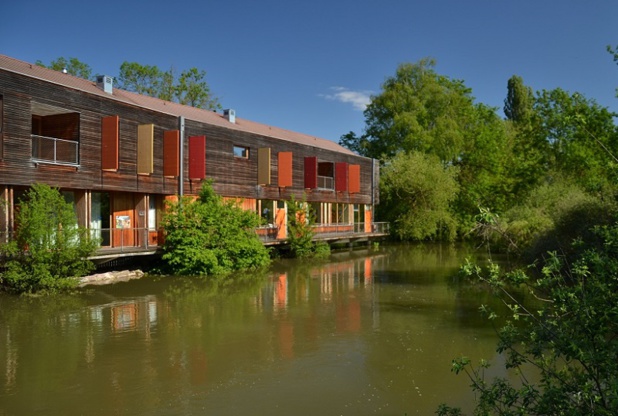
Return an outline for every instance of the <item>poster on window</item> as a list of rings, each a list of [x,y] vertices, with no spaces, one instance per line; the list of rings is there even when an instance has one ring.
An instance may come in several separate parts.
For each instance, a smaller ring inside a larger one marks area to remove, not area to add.
[[[130,229],[131,227],[131,221],[130,216],[122,215],[121,216],[117,216],[115,217],[116,221],[116,228],[119,229]]]

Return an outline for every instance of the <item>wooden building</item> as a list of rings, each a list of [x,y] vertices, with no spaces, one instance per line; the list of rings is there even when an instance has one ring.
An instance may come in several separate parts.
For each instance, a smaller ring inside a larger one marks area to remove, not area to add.
[[[211,179],[216,192],[226,198],[237,198],[246,209],[255,210],[265,218],[265,226],[257,231],[266,240],[277,241],[286,239],[287,202],[293,195],[297,200],[305,198],[317,211],[318,233],[339,232],[371,233],[373,229],[372,207],[378,202],[378,165],[375,160],[361,157],[331,141],[239,118],[232,109],[220,113],[186,106],[113,88],[113,78],[101,75],[94,82],[0,55],[0,240],[9,238],[15,227],[14,214],[20,197],[32,183],[45,183],[59,188],[67,200],[73,203],[80,223],[101,238],[103,248],[157,247],[161,240],[159,226],[166,199],[197,193],[205,180]]]

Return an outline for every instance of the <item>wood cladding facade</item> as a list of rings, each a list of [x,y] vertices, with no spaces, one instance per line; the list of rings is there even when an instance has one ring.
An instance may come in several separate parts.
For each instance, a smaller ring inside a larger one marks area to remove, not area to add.
[[[3,98],[3,157],[0,161],[1,184],[28,186],[35,182],[45,182],[61,188],[100,190],[112,190],[156,194],[174,194],[178,192],[177,178],[165,175],[164,168],[164,136],[166,131],[177,130],[177,116],[158,113],[95,96],[16,74],[0,71],[0,94]],[[215,190],[225,196],[246,197],[262,199],[287,199],[292,195],[299,197],[306,193],[308,201],[342,202],[370,204],[374,202],[372,193],[375,189],[373,160],[308,146],[292,142],[187,120],[185,136],[205,136],[205,157],[206,177],[213,180]],[[32,124],[32,102],[58,107],[79,116],[79,131],[62,131],[61,136],[79,141],[79,167],[70,167],[31,163],[33,126]],[[353,194],[305,188],[305,157],[314,157],[319,160],[360,166],[360,191]],[[270,148],[274,157],[280,152],[292,153],[292,184],[283,189],[278,186],[278,157],[271,158],[270,185],[258,186],[258,152],[259,148]],[[138,129],[152,124],[152,146],[146,138],[142,147],[153,156],[145,155],[142,171],[138,174]],[[189,175],[189,143],[185,140],[185,192],[197,193],[202,183]],[[241,144],[250,148],[248,159],[233,156],[233,144]],[[101,156],[112,150],[111,161]],[[110,150],[102,146],[112,144]],[[112,124],[117,117],[117,128]],[[117,154],[114,140],[117,136]]]
[[[292,198],[313,202],[374,205],[379,202],[377,161],[348,153],[251,132],[229,126],[212,124],[185,118],[183,135],[179,131],[179,116],[155,111],[115,99],[113,94],[95,94],[0,68],[0,196],[39,182],[74,192],[77,206],[88,205],[89,192],[124,193],[124,198],[117,197],[112,208],[115,213],[125,212],[132,226],[147,227],[137,213],[147,211],[147,195],[159,195],[159,202],[179,193],[179,176],[184,176],[183,190],[185,194],[197,194],[205,180],[212,180],[215,191],[226,198],[240,198],[250,201],[264,200],[283,201]],[[78,149],[76,163],[46,162],[32,156],[37,151],[33,134],[60,139],[57,143]],[[320,188],[313,178],[307,183],[307,174],[318,175],[317,162],[333,165],[332,189]],[[234,145],[248,149],[248,157],[234,157]]]

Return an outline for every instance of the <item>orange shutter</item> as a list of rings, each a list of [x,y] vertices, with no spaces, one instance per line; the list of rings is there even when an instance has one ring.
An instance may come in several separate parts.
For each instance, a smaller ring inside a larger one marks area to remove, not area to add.
[[[293,186],[293,156],[292,152],[278,152],[278,187],[289,187]]]
[[[360,193],[360,165],[349,165],[348,169],[349,173],[349,187],[348,189],[350,193]]]
[[[164,156],[163,161],[163,175],[169,177],[175,177],[179,176],[179,130],[164,131],[163,143],[164,147],[163,152]]]
[[[101,166],[102,170],[114,171],[118,170],[119,148],[119,116],[102,117],[101,134]]]

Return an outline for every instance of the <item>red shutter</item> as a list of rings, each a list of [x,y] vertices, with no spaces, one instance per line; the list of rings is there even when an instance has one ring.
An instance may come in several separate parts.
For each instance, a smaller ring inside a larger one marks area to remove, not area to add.
[[[119,116],[102,117],[101,134],[101,166],[102,170],[109,170],[114,171],[118,170],[118,165],[119,153],[118,149],[119,139]]]
[[[336,162],[335,165],[335,190],[339,192],[344,192],[348,190],[348,164],[344,162]]]
[[[289,187],[293,186],[293,166],[292,162],[293,158],[293,152],[278,152],[278,187]]]
[[[163,175],[169,177],[175,177],[179,176],[179,130],[173,130],[171,131],[165,131],[163,139]]]
[[[360,191],[360,165],[349,165],[349,192],[352,193],[359,193]]]
[[[206,145],[206,140],[205,136],[193,136],[188,138],[189,150],[189,179],[204,179],[206,175],[205,157]]]
[[[304,176],[305,188],[313,189],[317,188],[317,168],[318,166],[317,157],[304,157]]]

